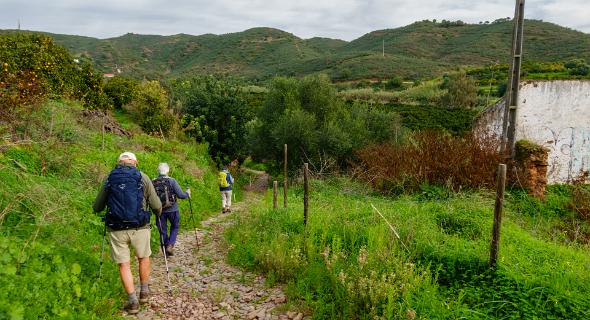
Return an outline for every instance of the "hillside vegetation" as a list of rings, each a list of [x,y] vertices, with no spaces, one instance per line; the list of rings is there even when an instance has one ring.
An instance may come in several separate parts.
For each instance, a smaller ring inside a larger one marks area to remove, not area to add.
[[[119,153],[125,150],[136,152],[139,160],[139,168],[151,177],[157,176],[156,168],[159,162],[168,162],[172,168],[171,173],[183,187],[190,185],[193,191],[193,205],[197,215],[193,221],[197,224],[202,215],[216,209],[217,197],[214,174],[210,169],[206,147],[196,144],[162,140],[139,133],[130,138],[106,133],[103,151],[100,124],[84,117],[80,104],[66,101],[48,101],[30,117],[26,131],[16,131],[28,138],[17,143],[4,142],[0,147],[0,226],[0,288],[0,319],[73,318],[116,318],[122,294],[116,266],[106,253],[102,277],[98,278],[103,226],[100,217],[92,213],[91,205],[103,180],[115,164]],[[153,227],[152,252],[158,251],[158,235]],[[188,203],[181,201],[181,212],[189,212]],[[186,215],[183,227],[194,226]],[[131,127],[135,126],[122,118]]]
[[[424,185],[421,193],[392,199],[373,194],[363,185],[338,178],[311,182],[308,227],[303,226],[303,202],[301,185],[290,189],[288,209],[272,209],[271,193],[249,215],[235,217],[235,225],[225,233],[231,247],[228,258],[231,263],[254,270],[265,272],[269,283],[284,282],[290,297],[300,298],[316,319],[586,319],[590,314],[589,283],[588,224],[580,221],[574,212],[564,209],[571,198],[571,188],[564,186],[550,187],[545,204],[518,190],[509,190],[503,223],[500,253],[497,269],[487,267],[493,217],[494,192],[483,190],[454,193],[442,188]],[[374,205],[383,214],[383,218],[370,206]]]
[[[326,73],[333,79],[346,80],[372,78],[386,79],[396,76],[408,79],[416,79],[432,77],[460,66],[478,66],[508,62],[511,41],[512,23],[505,18],[491,23],[471,24],[450,21],[435,22],[427,20],[399,28],[374,31],[350,42],[324,38],[301,39],[292,34],[272,28],[254,28],[242,32],[219,35],[208,34],[196,36],[181,34],[170,36],[128,34],[114,38],[100,40],[94,38],[53,34],[55,41],[70,50],[74,55],[92,62],[95,67],[104,72],[113,73],[119,67],[124,74],[140,78],[176,77],[191,72],[206,74],[230,74],[251,79],[267,79],[276,75],[291,76],[301,76],[319,72]],[[525,60],[540,61],[563,61],[575,58],[590,60],[590,35],[553,24],[535,20],[526,20],[525,25]],[[381,55],[383,42],[385,46],[385,56]]]

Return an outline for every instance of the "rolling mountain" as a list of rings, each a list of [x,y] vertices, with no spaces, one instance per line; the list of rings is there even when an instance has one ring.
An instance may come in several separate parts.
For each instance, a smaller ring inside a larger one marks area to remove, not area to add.
[[[219,35],[207,34],[196,36],[182,34],[167,36],[128,34],[115,38],[105,39],[55,34],[49,34],[58,43],[69,49],[75,56],[88,59],[100,70],[110,73],[120,69],[123,74],[138,78],[175,77],[190,73],[229,74],[254,79],[265,79],[277,75],[288,75],[299,76],[319,72],[328,73],[334,80],[348,80],[372,78],[390,78],[397,75],[408,80],[434,76],[461,66],[480,66],[498,62],[504,63],[508,62],[511,42],[512,23],[504,18],[491,23],[469,24],[445,21],[439,22],[423,21],[399,28],[374,31],[350,42],[325,38],[301,39],[290,33],[271,28],[252,28],[242,32]],[[590,35],[550,23],[528,19],[525,23],[525,60],[540,61],[562,61],[574,58],[590,59]],[[13,30],[5,30],[0,32],[16,32]]]

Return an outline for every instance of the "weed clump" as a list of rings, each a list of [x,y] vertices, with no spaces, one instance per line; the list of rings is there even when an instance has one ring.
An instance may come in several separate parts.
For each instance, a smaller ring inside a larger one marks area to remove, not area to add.
[[[448,134],[436,131],[426,131],[417,133],[409,137],[405,143],[397,145],[389,144],[373,145],[355,152],[359,160],[355,168],[361,178],[368,182],[376,189],[387,194],[411,193],[420,190],[420,186],[425,183],[443,186],[455,191],[467,188],[493,187],[495,183],[495,171],[500,159],[496,142],[492,141],[481,140],[471,135],[460,137],[454,137]]]

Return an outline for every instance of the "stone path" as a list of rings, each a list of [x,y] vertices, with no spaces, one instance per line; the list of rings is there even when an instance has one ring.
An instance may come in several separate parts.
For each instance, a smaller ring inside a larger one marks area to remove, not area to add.
[[[153,295],[137,316],[141,319],[289,319],[301,320],[305,316],[301,313],[288,310],[287,299],[280,287],[268,288],[263,276],[243,271],[226,263],[225,259],[227,250],[223,236],[223,229],[230,224],[232,214],[239,214],[246,208],[248,201],[256,201],[257,195],[249,194],[245,202],[235,204],[231,214],[218,214],[201,223],[203,228],[198,230],[199,246],[197,247],[194,231],[181,233],[178,237],[174,256],[167,258],[172,292],[168,291],[164,258],[161,252],[152,254],[152,266],[151,287]]]

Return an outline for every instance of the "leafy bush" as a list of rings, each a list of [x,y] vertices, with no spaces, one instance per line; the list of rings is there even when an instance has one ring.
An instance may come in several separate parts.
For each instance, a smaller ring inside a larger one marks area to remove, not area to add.
[[[468,77],[465,72],[458,72],[444,77],[442,88],[446,90],[442,100],[443,105],[449,108],[464,108],[469,109],[475,107],[477,100],[477,95],[478,89],[474,80]]]
[[[581,59],[575,59],[567,62],[565,65],[571,75],[578,76],[586,76],[590,74],[590,66],[585,60]]]
[[[14,122],[32,111],[44,100],[47,93],[43,80],[38,78],[33,71],[24,71],[8,72],[8,64],[5,63],[0,74],[0,106],[0,119],[8,123]]]
[[[275,78],[271,84],[264,106],[259,110],[257,119],[250,126],[249,140],[251,153],[256,160],[268,160],[280,163],[283,157],[283,144],[289,144],[289,165],[292,169],[300,167],[303,162],[309,162],[312,167],[320,168],[335,162],[344,167],[353,155],[352,151],[369,143],[378,143],[393,140],[400,130],[399,119],[396,114],[368,106],[361,103],[343,104],[326,76],[314,76],[299,80],[292,78]]]
[[[71,55],[62,47],[55,44],[51,38],[43,35],[20,33],[0,35],[0,106],[0,119],[9,122],[15,122],[27,117],[47,96],[54,97],[66,97],[78,99],[88,108],[108,109],[109,105],[108,99],[102,91],[102,76],[95,71],[89,64],[77,65]]]
[[[73,97],[79,100],[86,108],[93,109],[107,110],[112,108],[110,99],[105,93],[103,89],[103,78],[101,74],[95,70],[93,68],[88,62],[82,65],[79,71],[78,88],[78,93]]]
[[[168,96],[166,92],[162,87],[158,81],[153,80],[144,82],[137,86],[131,106],[137,116],[139,124],[146,133],[158,133],[162,132],[164,134],[169,133],[174,124],[175,118],[168,106]]]
[[[399,77],[393,77],[393,78],[388,80],[385,84],[385,88],[391,90],[399,89],[402,88],[403,84],[403,80]]]
[[[107,96],[111,99],[115,108],[120,109],[131,102],[134,96],[135,91],[138,84],[137,80],[132,79],[121,76],[117,76],[107,81],[104,87],[104,91]]]
[[[252,117],[252,112],[245,103],[244,94],[240,86],[232,82],[208,76],[196,77],[179,80],[173,83],[174,97],[182,107],[183,114],[182,125],[186,133],[200,142],[205,140],[209,145],[209,153],[218,165],[227,164],[236,159],[241,163],[246,157],[246,124]]]
[[[476,188],[484,186],[491,187],[495,185],[495,173],[496,167],[500,160],[496,143],[477,139],[470,135],[455,137],[438,131],[428,131],[417,133],[408,137],[405,143],[397,145],[385,144],[368,146],[356,152],[359,160],[355,171],[376,189],[386,193],[399,193],[416,191],[424,183],[434,184],[456,190],[463,188]]]

